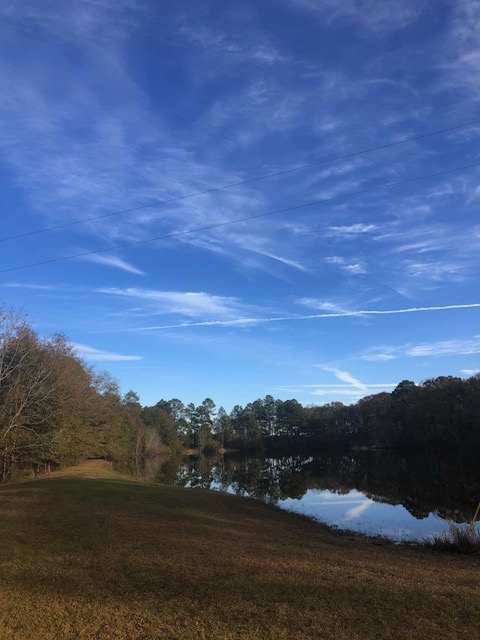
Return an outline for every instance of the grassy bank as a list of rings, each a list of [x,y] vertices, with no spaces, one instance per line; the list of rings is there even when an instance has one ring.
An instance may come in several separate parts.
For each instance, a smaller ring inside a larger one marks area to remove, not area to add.
[[[149,485],[125,478],[98,463],[46,479],[0,487],[0,639],[87,640],[258,638],[284,639],[299,638],[365,639],[372,638],[480,638],[480,558],[473,556],[451,556],[420,549],[383,544],[330,531],[306,519],[248,499],[204,491]]]

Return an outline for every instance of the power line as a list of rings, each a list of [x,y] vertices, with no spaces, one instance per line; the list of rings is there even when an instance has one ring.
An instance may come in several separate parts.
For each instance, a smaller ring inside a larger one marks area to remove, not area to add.
[[[384,184],[353,192],[350,192],[327,198],[272,211],[205,226],[141,240],[75,254],[22,265],[0,270],[0,273],[6,273],[42,265],[49,264],[111,251],[149,243],[156,241],[173,238],[209,230],[228,226],[277,214],[298,210],[304,208],[327,203],[341,199],[370,193],[393,187],[407,184],[430,178],[442,176],[456,172],[462,171],[480,166],[480,162],[476,163],[454,168],[435,173]]]
[[[69,227],[97,220],[150,208],[156,206],[160,206],[199,196],[208,194],[259,181],[292,173],[316,166],[350,158],[416,141],[479,124],[480,120],[478,120],[407,138],[343,155],[321,160],[291,168],[211,188],[205,190],[151,203],[87,218],[30,231],[6,237],[0,238],[0,242],[7,241]]]

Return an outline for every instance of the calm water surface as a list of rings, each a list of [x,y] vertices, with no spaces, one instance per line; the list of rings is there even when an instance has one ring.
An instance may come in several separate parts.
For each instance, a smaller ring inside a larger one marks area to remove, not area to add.
[[[235,454],[212,457],[197,456],[180,459],[148,459],[135,466],[136,473],[156,482],[192,488],[202,488],[256,498],[276,505],[284,509],[312,517],[328,525],[369,535],[381,535],[396,541],[420,541],[446,530],[450,521],[457,523],[469,523],[480,499],[480,477],[478,461],[457,457],[434,456],[405,458],[397,455],[371,452],[353,455],[297,456],[274,458],[252,457]]]

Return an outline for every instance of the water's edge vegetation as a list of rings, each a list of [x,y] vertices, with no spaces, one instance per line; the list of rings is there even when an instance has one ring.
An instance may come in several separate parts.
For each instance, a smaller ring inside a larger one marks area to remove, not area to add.
[[[406,452],[463,451],[480,451],[480,374],[464,379],[450,376],[428,380],[419,386],[405,379],[390,393],[384,392],[368,396],[351,405],[334,402],[322,406],[304,407],[294,399],[276,401],[270,394],[243,407],[236,405],[229,414],[221,407],[217,410],[213,400],[207,398],[199,405],[185,404],[178,399],[160,400],[153,406],[141,406],[138,395],[131,390],[122,396],[117,383],[108,372],[97,373],[77,356],[74,348],[62,334],[41,338],[24,318],[13,312],[0,310],[0,476],[3,481],[16,477],[61,467],[89,457],[112,459],[151,456],[190,449],[198,453],[235,449],[266,452],[272,455],[287,452],[310,453],[329,450],[372,450],[387,449]]]

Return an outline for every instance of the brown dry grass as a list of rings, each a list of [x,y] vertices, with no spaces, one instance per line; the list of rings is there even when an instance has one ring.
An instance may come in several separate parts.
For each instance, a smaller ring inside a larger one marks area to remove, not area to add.
[[[432,551],[381,543],[334,532],[305,519],[252,500],[211,492],[143,484],[127,479],[95,462],[62,476],[0,487],[0,640],[99,640],[208,639],[349,639],[480,638],[480,561],[478,557],[437,555]]]
[[[480,555],[480,530],[473,527],[473,523],[471,526],[459,525],[451,522],[447,531],[435,536],[432,542],[427,544],[437,551],[441,551],[468,554],[468,553]]]

